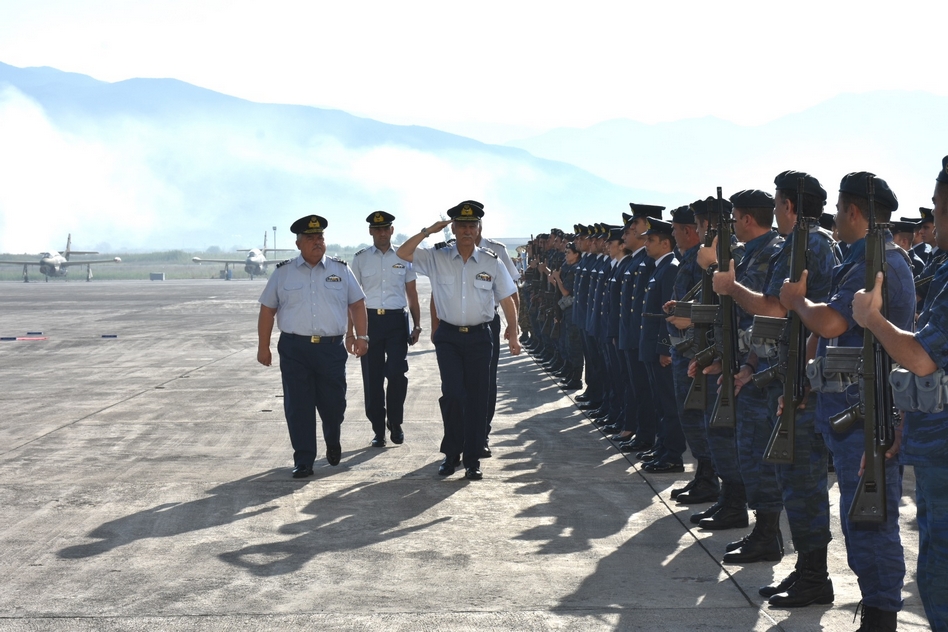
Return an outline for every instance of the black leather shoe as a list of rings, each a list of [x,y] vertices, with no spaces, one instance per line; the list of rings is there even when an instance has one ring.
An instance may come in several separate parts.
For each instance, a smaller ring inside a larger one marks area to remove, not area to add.
[[[311,466],[305,465],[297,465],[292,472],[292,477],[296,479],[305,478],[311,476],[314,472]]]
[[[579,403],[577,406],[580,410],[586,410],[590,411],[598,409],[601,405],[601,402],[596,402],[587,400]]]
[[[612,424],[606,425],[601,427],[601,429],[604,433],[612,435],[618,432],[622,429],[622,426],[618,424]]]
[[[386,446],[386,440],[384,436],[375,436],[371,441],[370,445],[375,448],[381,448]]]
[[[332,466],[338,465],[341,459],[341,446],[337,446],[333,448],[327,447],[327,462]]]
[[[684,472],[684,465],[681,463],[662,461],[652,461],[643,466],[644,470],[650,473],[677,473]]]
[[[402,444],[404,441],[404,433],[401,424],[391,425],[390,423],[389,428],[392,442],[395,444]]]
[[[626,435],[621,432],[618,433],[613,435],[614,436],[609,437],[610,441],[620,444],[624,443],[631,440],[633,435],[630,434]]]
[[[579,390],[583,386],[581,381],[569,381],[571,382],[561,383],[560,386],[563,390]]]
[[[725,505],[712,515],[699,521],[698,525],[703,529],[710,530],[723,530],[737,528],[746,528],[749,523],[747,508],[743,505]]]
[[[712,502],[718,499],[720,495],[720,487],[715,479],[702,478],[697,480],[690,490],[680,493],[676,498],[677,502],[684,505]]]
[[[464,475],[466,479],[471,480],[481,480],[483,477],[481,470],[477,468],[467,468]]]
[[[643,438],[641,438],[636,434],[629,442],[629,451],[633,452],[646,451],[651,450],[654,444]]]
[[[480,458],[490,458],[492,457],[492,453],[491,449],[488,444],[485,444],[480,454]]]
[[[460,454],[456,456],[446,456],[439,467],[438,474],[441,476],[448,476],[454,473],[461,460]]]
[[[577,396],[576,395],[575,401],[577,402],[584,403],[590,401],[591,398],[584,392]]]
[[[761,596],[769,598],[775,595],[786,592],[797,580],[799,578],[799,574],[795,569],[785,578],[775,585],[770,585],[759,588],[758,592]]]
[[[658,456],[656,451],[653,447],[653,449],[641,451],[636,454],[636,458],[644,462],[652,461]]]

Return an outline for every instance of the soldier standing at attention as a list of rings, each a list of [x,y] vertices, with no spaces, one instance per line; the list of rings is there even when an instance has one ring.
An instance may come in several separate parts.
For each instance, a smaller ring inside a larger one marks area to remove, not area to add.
[[[446,212],[451,219],[437,222],[412,237],[396,251],[399,257],[414,264],[417,272],[430,277],[435,308],[440,321],[434,336],[434,341],[442,383],[440,404],[446,431],[440,450],[446,455],[439,469],[439,476],[451,475],[463,459],[466,479],[479,480],[483,477],[479,463],[485,440],[492,346],[490,328],[497,302],[502,306],[507,324],[505,335],[512,355],[520,354],[517,313],[513,297],[517,288],[504,265],[492,251],[475,246],[483,212],[483,205],[469,201],[460,204]],[[426,237],[443,229],[451,223],[457,242],[440,248],[417,248]]]
[[[888,459],[885,465],[886,520],[878,523],[853,522],[848,514],[859,483],[860,462],[865,452],[864,435],[876,420],[867,419],[839,432],[831,428],[829,418],[843,411],[861,397],[857,383],[843,392],[822,392],[817,385],[817,427],[833,454],[840,494],[840,518],[850,567],[857,575],[863,603],[861,630],[896,631],[897,612],[902,608],[901,590],[906,571],[899,531],[899,505],[902,493],[902,477],[897,459]],[[829,300],[822,302],[809,301],[805,296],[808,278],[806,271],[798,283],[784,282],[779,299],[786,308],[799,314],[804,324],[818,339],[816,358],[826,357],[828,345],[843,347],[863,347],[865,334],[852,318],[853,295],[866,287],[866,253],[869,222],[868,181],[873,177],[875,190],[875,220],[885,224],[898,206],[897,198],[884,180],[865,171],[845,175],[840,183],[836,220],[840,239],[849,245],[845,260],[834,269],[832,291]],[[886,234],[885,258],[888,316],[900,329],[910,329],[914,321],[915,297],[911,268],[906,254],[893,244],[890,235]],[[876,388],[890,388],[884,384],[876,384]]]
[[[931,628],[936,632],[948,632],[948,601],[944,598],[948,591],[948,466],[944,457],[948,449],[948,409],[940,405],[932,406],[936,398],[928,397],[926,401],[915,401],[916,405],[898,406],[904,410],[904,427],[900,452],[902,465],[913,465],[916,481],[916,503],[919,538],[917,569],[918,590]],[[917,384],[932,383],[940,397],[945,397],[944,373],[948,366],[948,265],[943,264],[936,272],[916,325],[917,332],[901,328],[886,319],[880,311],[882,306],[881,276],[877,276],[873,292],[857,291],[853,299],[853,319],[861,326],[870,330],[895,362],[910,373]],[[939,250],[948,252],[948,156],[944,156],[936,179],[933,213]]]
[[[340,432],[346,406],[346,383],[345,366],[347,355],[343,340],[349,320],[354,326],[356,339],[352,347],[356,356],[363,356],[368,350],[367,320],[363,293],[349,267],[342,261],[325,255],[324,229],[328,226],[326,218],[311,214],[294,222],[290,229],[297,237],[296,244],[300,251],[298,258],[281,262],[269,279],[260,299],[261,306],[258,321],[258,362],[265,366],[271,366],[270,338],[275,320],[281,332],[278,347],[284,395],[284,409],[294,453],[293,478],[304,478],[313,474],[312,467],[316,457],[315,412],[321,419],[328,463],[334,466],[341,462]]]
[[[393,443],[400,444],[405,440],[402,428],[404,404],[407,392],[407,347],[417,342],[422,329],[420,325],[420,311],[416,286],[416,276],[409,263],[398,258],[391,243],[394,216],[381,210],[366,217],[374,244],[356,253],[351,264],[353,274],[365,292],[368,317],[368,334],[372,341],[367,352],[361,359],[366,415],[372,425],[374,436],[370,444],[374,447],[386,446],[385,431],[387,425]],[[348,348],[352,351],[357,338],[350,330],[346,340]],[[410,333],[408,327],[408,312],[414,325]],[[387,392],[384,385],[385,379],[389,380]]]

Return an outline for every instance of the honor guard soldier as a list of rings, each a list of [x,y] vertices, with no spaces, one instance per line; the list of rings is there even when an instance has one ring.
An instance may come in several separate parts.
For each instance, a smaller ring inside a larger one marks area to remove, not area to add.
[[[891,221],[891,230],[894,243],[907,252],[913,271],[913,277],[918,278],[924,269],[925,263],[918,255],[916,251],[913,247],[914,237],[919,227],[919,223],[916,219],[902,217],[899,221]]]
[[[439,469],[439,475],[449,476],[463,460],[466,479],[477,480],[482,478],[479,461],[485,442],[492,346],[490,327],[497,302],[503,307],[507,328],[504,336],[513,355],[520,353],[516,306],[513,297],[517,289],[506,268],[493,251],[475,246],[483,211],[483,205],[467,200],[446,212],[450,219],[437,222],[409,239],[395,254],[413,264],[417,272],[430,277],[435,308],[440,321],[433,338],[442,382],[442,396],[439,401],[445,426],[441,450],[445,457]],[[457,242],[440,248],[417,248],[425,238],[451,224]]]
[[[913,333],[911,328],[901,328],[889,321],[882,312],[881,275],[878,275],[872,291],[859,290],[854,296],[852,310],[856,323],[872,332],[900,369],[893,372],[892,381],[901,373],[904,386],[894,401],[895,406],[904,412],[903,430],[900,451],[900,464],[913,466],[916,480],[916,503],[919,538],[917,569],[918,590],[932,631],[948,632],[948,527],[948,466],[944,457],[948,450],[948,409],[944,405],[947,389],[945,372],[948,367],[948,266],[943,264],[936,272]],[[948,156],[944,156],[936,181],[933,212],[939,251],[948,251]]]
[[[831,603],[834,598],[833,586],[826,567],[827,546],[831,538],[827,479],[828,453],[824,440],[816,429],[816,397],[806,397],[804,406],[795,412],[794,463],[775,465],[797,558],[796,570],[778,584],[761,588],[760,594],[769,598],[769,604],[780,607],[795,607]],[[763,290],[759,293],[734,282],[734,270],[722,271],[713,278],[716,293],[731,295],[740,308],[751,314],[778,317],[787,316],[787,311],[778,298],[784,280],[790,277],[790,260],[796,233],[792,232],[799,215],[809,219],[806,245],[807,298],[815,302],[825,302],[830,296],[833,268],[837,263],[832,236],[815,223],[823,212],[827,194],[816,178],[803,172],[785,171],[775,177],[775,217],[779,233],[789,236],[771,260]],[[803,179],[803,208],[797,208],[797,188],[799,178]],[[772,402],[769,416],[773,421],[777,416],[776,402]]]
[[[933,210],[925,207],[919,207],[920,220],[917,227],[913,241],[913,248],[918,256],[927,264],[932,254],[933,248],[937,247],[934,225]]]
[[[810,380],[817,394],[816,428],[833,454],[840,494],[840,521],[848,553],[847,559],[859,582],[863,607],[863,630],[896,630],[896,614],[902,607],[901,591],[905,573],[904,556],[899,534],[899,506],[902,493],[901,469],[896,459],[889,459],[884,468],[885,495],[884,519],[879,522],[854,522],[849,514],[860,480],[860,462],[865,452],[865,433],[873,431],[874,418],[857,421],[845,428],[831,426],[830,419],[862,399],[858,382],[840,391],[832,374],[825,380]],[[818,339],[815,369],[823,377],[819,362],[827,357],[827,346],[863,348],[865,334],[852,318],[853,296],[866,287],[867,235],[870,225],[869,182],[874,184],[874,221],[885,225],[898,206],[898,200],[885,181],[866,171],[843,176],[839,189],[836,220],[839,238],[849,245],[845,260],[834,269],[831,295],[827,301],[817,302],[806,299],[807,273],[796,283],[785,282],[780,292],[781,305],[799,314],[803,323]],[[896,327],[905,330],[912,328],[915,312],[914,282],[907,255],[892,243],[891,236],[885,229],[885,261],[878,264],[886,270],[887,314]],[[876,382],[875,388],[888,389],[890,385]],[[891,411],[876,410],[876,415],[890,415]],[[876,376],[866,375],[864,379],[873,380]]]
[[[309,215],[294,222],[289,230],[297,235],[296,243],[301,254],[294,259],[281,262],[270,277],[260,299],[257,360],[266,367],[271,365],[270,339],[275,320],[281,332],[278,347],[284,396],[284,409],[294,453],[293,478],[304,478],[313,474],[312,466],[316,457],[316,411],[321,419],[329,465],[337,465],[341,457],[340,432],[346,406],[346,349],[343,342],[349,320],[353,323],[356,339],[352,347],[356,356],[367,353],[368,341],[364,294],[346,262],[325,255],[324,231],[329,222],[319,215]]]
[[[404,405],[407,392],[407,347],[416,343],[422,330],[415,274],[410,263],[399,258],[392,243],[394,215],[379,210],[366,218],[374,244],[356,253],[351,264],[352,272],[365,293],[368,318],[368,334],[371,340],[368,350],[361,358],[366,417],[371,421],[374,436],[370,445],[380,447],[386,446],[385,429],[389,429],[393,443],[400,444],[405,440],[402,428]],[[347,346],[358,340],[351,333],[347,338]],[[413,324],[410,333],[408,326],[409,313]],[[387,391],[384,383],[388,379]]]

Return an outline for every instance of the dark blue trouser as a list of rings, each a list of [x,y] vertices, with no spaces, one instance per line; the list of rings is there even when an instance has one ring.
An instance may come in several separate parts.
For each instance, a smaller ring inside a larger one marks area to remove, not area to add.
[[[773,464],[764,461],[763,456],[772,433],[773,425],[769,417],[769,402],[778,398],[782,391],[782,387],[779,381],[775,380],[762,391],[750,382],[742,388],[736,398],[737,422],[737,452],[741,478],[745,487],[748,507],[753,510],[771,513],[780,512],[783,508],[783,499],[777,479],[776,468]]]
[[[680,423],[688,445],[695,459],[701,461],[710,461],[712,457],[708,437],[704,411],[698,410],[685,410],[683,406],[693,380],[687,374],[688,366],[691,360],[672,349],[672,356],[673,378],[675,390],[675,397],[679,412]],[[707,382],[706,388],[711,389],[710,394],[714,392],[709,381],[705,378]]]
[[[595,338],[591,336],[583,330],[581,330],[585,356],[585,365],[587,389],[590,395],[590,400],[596,402],[602,401],[605,396],[606,389],[604,383],[604,378],[601,368],[602,362],[600,348]]]
[[[639,358],[638,348],[624,351],[628,362],[630,379],[634,393],[636,403],[634,416],[627,416],[625,430],[635,431],[636,437],[651,444],[655,442],[659,416],[649,379],[649,375],[644,363]]]
[[[491,423],[496,410],[497,387],[497,375],[499,363],[501,340],[501,320],[499,314],[495,314],[493,320],[489,323],[491,336],[492,348],[490,363],[490,376],[487,406],[485,437],[485,442],[491,431]]]
[[[827,477],[828,451],[822,435],[815,431],[815,394],[811,394],[807,399],[806,409],[796,411],[794,439],[794,463],[787,465],[776,465],[777,480],[780,487],[795,550],[799,553],[808,553],[826,547],[831,539]],[[776,400],[771,403],[770,420],[776,426],[776,412],[777,404]]]
[[[466,333],[462,333],[452,326],[439,326],[434,335],[434,341],[441,379],[442,396],[439,401],[444,423],[444,435],[440,451],[447,456],[463,455],[464,468],[478,468],[480,454],[485,444],[486,420],[492,346],[489,328],[486,324],[482,327],[472,328]]]
[[[662,367],[657,359],[643,363],[648,373],[649,381],[653,396],[653,402],[658,414],[658,444],[661,444],[663,451],[659,457],[660,461],[680,463],[687,446],[685,438],[678,415],[678,405],[676,401],[672,369],[671,365]]]
[[[284,395],[284,409],[294,454],[294,465],[312,466],[317,454],[315,421],[317,410],[322,422],[323,436],[327,446],[340,447],[340,433],[346,407],[346,380],[345,365],[348,354],[341,341],[333,344],[312,344],[309,338],[282,334],[279,339],[278,348]]]
[[[948,601],[945,597],[948,593],[948,466],[930,466],[916,465],[914,469],[916,478],[916,503],[919,532],[919,546],[917,568],[917,581],[920,595],[930,626],[934,632],[948,632]]]
[[[367,353],[361,357],[361,365],[364,389],[365,411],[376,436],[385,436],[386,419],[393,425],[400,425],[403,421],[404,402],[407,394],[407,377],[408,365],[407,361],[408,335],[407,314],[403,311],[387,311],[384,315],[380,315],[374,310],[368,310],[368,333],[370,340]],[[385,379],[389,380],[387,392],[384,383]]]
[[[848,564],[857,577],[864,605],[887,611],[899,611],[902,607],[901,591],[904,582],[905,564],[899,529],[899,506],[902,493],[902,472],[897,458],[887,461],[885,469],[886,521],[881,523],[851,522],[848,513],[859,482],[858,472],[864,449],[863,423],[854,425],[844,433],[829,433],[824,436],[833,455],[840,494],[841,527],[846,544]],[[948,593],[944,593],[941,599],[948,599]]]

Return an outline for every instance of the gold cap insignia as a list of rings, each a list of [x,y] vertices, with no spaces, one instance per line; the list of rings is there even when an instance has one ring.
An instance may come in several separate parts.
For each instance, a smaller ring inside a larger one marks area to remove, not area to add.
[[[373,222],[376,223],[384,223],[384,219],[381,213],[376,213],[373,218]]]
[[[473,209],[469,206],[471,205],[464,205],[461,210],[460,213],[461,216],[473,216]]]
[[[646,230],[651,230],[651,225],[650,221],[646,218],[645,220],[646,226]]]
[[[311,229],[317,229],[321,228],[321,226],[319,221],[315,216],[310,219],[308,226]]]

